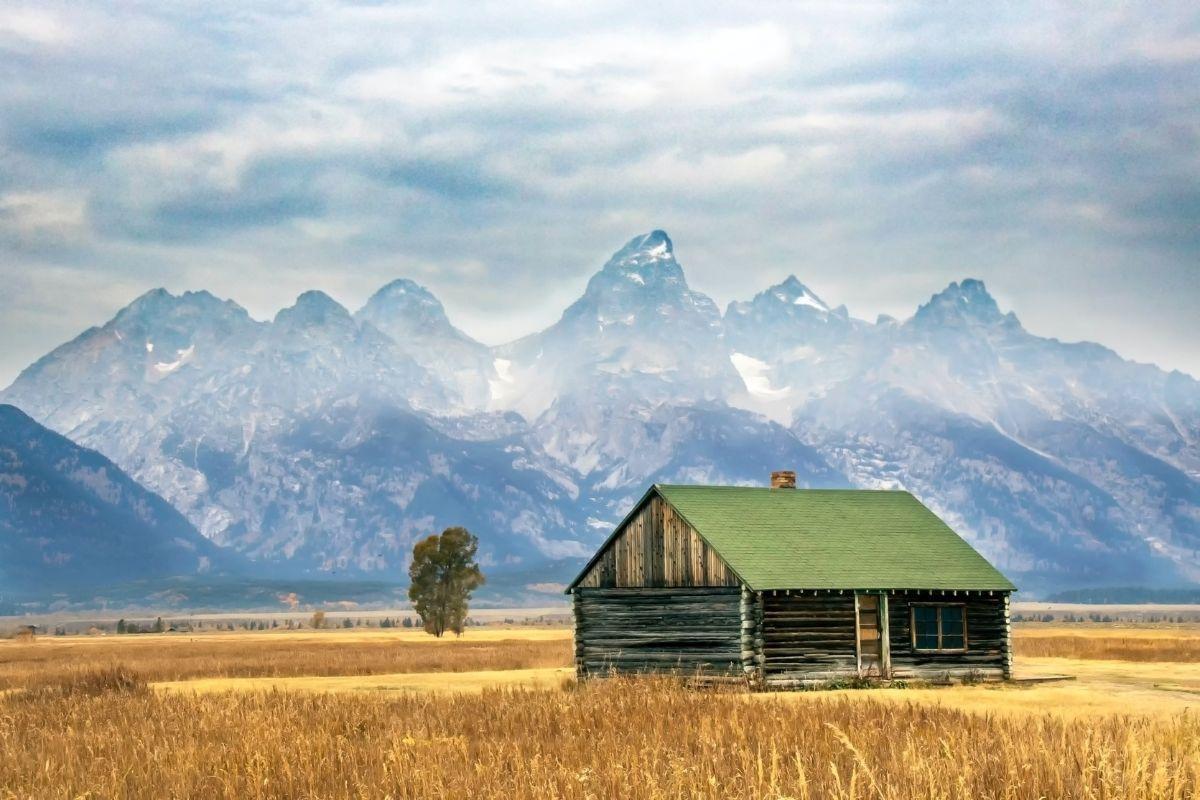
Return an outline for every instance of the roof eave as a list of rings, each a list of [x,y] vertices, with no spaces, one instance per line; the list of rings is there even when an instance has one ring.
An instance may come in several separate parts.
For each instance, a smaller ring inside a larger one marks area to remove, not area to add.
[[[763,584],[757,587],[747,584],[748,589],[758,592],[774,592],[783,591],[806,592],[957,592],[987,592],[1014,593],[1020,591],[1015,585],[980,585],[950,584],[939,586],[898,586],[876,585],[865,586],[845,584],[847,585],[797,586]]]

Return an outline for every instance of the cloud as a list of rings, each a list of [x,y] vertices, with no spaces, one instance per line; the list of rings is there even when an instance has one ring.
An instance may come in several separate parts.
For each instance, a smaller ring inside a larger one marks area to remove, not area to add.
[[[778,24],[763,24],[754,26],[712,28],[691,32],[670,28],[626,30],[557,38],[540,35],[480,43],[473,47],[455,49],[425,63],[383,67],[358,73],[345,80],[345,92],[352,97],[374,103],[391,103],[428,112],[496,105],[508,110],[530,107],[587,107],[595,109],[712,105],[733,101],[755,76],[772,73],[787,64],[788,39]]]
[[[43,240],[76,239],[83,235],[86,225],[86,212],[84,199],[68,190],[13,192],[0,195],[0,236],[15,243],[28,245]]]
[[[71,29],[62,18],[45,10],[34,7],[14,7],[0,9],[0,37],[10,38],[26,43],[41,46],[60,46],[70,41],[73,37]]]
[[[545,582],[526,584],[526,589],[534,592],[546,594],[559,595],[563,594],[568,586],[563,583]]]
[[[65,277],[87,271],[119,287],[208,288],[268,317],[304,288],[325,288],[352,305],[392,276],[411,274],[438,292],[459,324],[487,341],[501,342],[553,321],[610,252],[639,230],[669,228],[692,283],[722,302],[743,297],[791,272],[860,315],[906,314],[938,286],[972,273],[1023,304],[1021,317],[1046,320],[1043,333],[1099,339],[1120,328],[1123,351],[1200,372],[1193,341],[1200,135],[1200,13],[1183,1],[1140,7],[962,3],[957,5],[812,3],[744,9],[716,3],[620,4],[603,8],[557,3],[162,4],[50,2],[0,9],[0,279],[35,305],[54,287],[77,330],[116,308],[84,301]],[[0,366],[0,380],[57,342],[65,326],[34,322]],[[1136,277],[1144,270],[1174,290],[1167,301]]]
[[[1150,61],[1172,63],[1192,63],[1200,61],[1200,35],[1192,35],[1187,37],[1152,39],[1140,41],[1134,47],[1134,51]]]

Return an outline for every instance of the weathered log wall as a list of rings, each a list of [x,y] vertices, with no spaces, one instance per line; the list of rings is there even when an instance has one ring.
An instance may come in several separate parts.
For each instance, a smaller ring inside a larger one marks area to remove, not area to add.
[[[655,494],[626,523],[579,582],[577,586],[593,588],[638,587],[704,587],[715,586],[734,587],[740,585],[739,580],[716,553],[672,507]]]
[[[951,593],[912,593],[894,592],[889,595],[891,665],[891,676],[896,679],[949,680],[975,679],[996,680],[1011,677],[1011,660],[1007,594]],[[923,603],[963,604],[966,611],[966,652],[919,652],[913,647],[911,605]]]
[[[763,683],[768,686],[786,685],[798,682],[818,682],[857,674],[856,627],[854,596],[853,592],[806,595],[777,592],[759,595],[762,611],[761,637],[763,661]]]
[[[895,679],[941,680],[993,680],[1011,677],[1011,651],[1007,593],[890,592],[879,607],[888,613],[884,629],[888,638],[888,676]],[[756,595],[760,622],[755,626],[743,622],[743,668],[757,664],[759,682],[766,687],[782,687],[823,682],[860,675],[859,665],[854,592],[767,592]],[[915,650],[912,640],[911,607],[914,603],[961,604],[966,609],[967,649],[962,652],[932,652]],[[743,620],[750,601],[743,599]],[[874,668],[867,677],[880,677]]]
[[[576,666],[579,677],[600,676],[616,673],[673,672],[688,676],[696,674],[735,677],[743,675],[741,592],[739,588],[597,588],[577,587],[574,591]]]

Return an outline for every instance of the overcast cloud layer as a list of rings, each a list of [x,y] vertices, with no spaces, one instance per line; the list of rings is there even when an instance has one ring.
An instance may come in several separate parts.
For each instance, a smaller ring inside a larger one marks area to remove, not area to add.
[[[833,304],[845,302],[855,316],[906,315],[951,280],[977,276],[1036,333],[1103,342],[1128,357],[1200,374],[1200,13],[1189,1],[1147,4],[762,4],[635,4],[582,11],[577,3],[514,4],[152,3],[0,5],[0,385],[33,359],[153,287],[210,290],[268,318],[307,288],[322,288],[353,309],[386,280],[406,275],[432,288],[461,327],[489,344],[508,340],[550,324],[612,251],[638,232],[665,227],[692,284],[725,306],[793,273]]]

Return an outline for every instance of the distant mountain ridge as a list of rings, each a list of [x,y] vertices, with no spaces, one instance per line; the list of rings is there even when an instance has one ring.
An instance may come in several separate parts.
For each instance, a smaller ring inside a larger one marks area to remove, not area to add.
[[[180,576],[217,575],[242,565],[240,557],[209,542],[166,501],[137,484],[106,458],[44,428],[12,405],[0,405],[0,597],[36,593],[42,596],[129,581]]]
[[[269,573],[399,575],[414,538],[463,521],[480,534],[485,566],[499,573],[558,563],[562,579],[651,481],[761,484],[772,468],[795,468],[803,486],[903,487],[912,490],[1026,589],[1041,591],[1112,585],[1184,585],[1200,582],[1200,386],[1187,375],[1129,362],[1099,344],[1066,344],[1032,335],[974,279],[953,283],[904,320],[859,321],[793,276],[721,311],[711,299],[689,286],[668,234],[657,230],[634,238],[614,254],[553,326],[509,344],[489,349],[457,329],[432,293],[404,278],[386,285],[354,314],[321,292],[307,292],[270,322],[256,322],[237,305],[202,292],[174,296],[158,289],[39,360],[0,395],[44,424],[104,454],[179,508],[207,538],[255,559]]]

